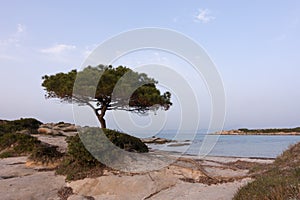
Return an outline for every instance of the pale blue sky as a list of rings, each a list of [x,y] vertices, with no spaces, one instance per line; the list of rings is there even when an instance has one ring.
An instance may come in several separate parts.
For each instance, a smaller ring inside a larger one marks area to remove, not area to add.
[[[251,128],[268,127],[291,127],[300,125],[300,93],[298,89],[300,85],[300,1],[295,0],[281,1],[183,1],[179,2],[171,1],[32,1],[0,1],[0,87],[1,93],[0,118],[9,119],[24,117],[35,117],[45,122],[54,121],[73,121],[71,106],[56,101],[44,99],[44,92],[41,86],[41,76],[62,71],[66,72],[81,65],[86,55],[99,44],[112,36],[135,28],[152,27],[169,28],[180,32],[188,36],[201,45],[207,52],[215,63],[223,80],[226,92],[227,106],[227,114],[225,128],[247,127]],[[171,129],[175,127],[170,124],[166,128]],[[108,125],[114,127],[112,123]]]

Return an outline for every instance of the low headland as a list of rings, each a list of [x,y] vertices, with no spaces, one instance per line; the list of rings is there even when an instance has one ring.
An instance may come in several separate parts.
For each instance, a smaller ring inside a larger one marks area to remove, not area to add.
[[[131,199],[135,200],[146,199],[154,200],[165,199],[201,199],[205,200],[224,199],[246,200],[251,199],[299,199],[300,195],[300,143],[293,146],[275,159],[244,158],[208,156],[204,158],[188,155],[182,155],[149,149],[140,139],[113,130],[105,129],[104,133],[109,140],[121,149],[127,152],[133,152],[143,155],[155,155],[172,157],[174,161],[166,166],[153,170],[146,170],[158,164],[154,161],[142,161],[146,171],[134,172],[126,172],[110,168],[93,157],[86,149],[78,135],[77,131],[79,127],[69,123],[43,123],[34,119],[22,119],[13,121],[0,120],[0,194],[2,199],[50,199],[65,200],[84,199],[88,200],[99,199]],[[160,138],[150,138],[143,141],[150,143],[156,142],[161,143],[175,142]],[[109,156],[115,156],[114,152],[109,152]]]
[[[243,128],[231,130],[225,130],[218,132],[217,132],[213,134],[224,135],[300,135],[300,127],[295,127],[297,128],[279,128],[261,129],[251,129]]]

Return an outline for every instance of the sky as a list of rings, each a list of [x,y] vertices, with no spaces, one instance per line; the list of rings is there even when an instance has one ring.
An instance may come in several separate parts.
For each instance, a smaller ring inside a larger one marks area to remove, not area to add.
[[[170,1],[78,1],[11,1],[0,1],[0,86],[1,94],[0,119],[17,119],[21,117],[33,117],[45,122],[57,122],[61,121],[74,122],[72,106],[56,100],[44,99],[45,92],[41,86],[43,75],[69,71],[75,68],[79,68],[90,53],[100,44],[113,36],[134,29],[149,27],[165,28],[176,31],[187,36],[204,48],[214,63],[222,79],[226,96],[226,115],[224,128],[228,129],[244,127],[251,128],[284,127],[291,127],[300,126],[300,93],[298,89],[300,85],[300,38],[300,2],[296,0],[278,1],[271,0],[259,1],[182,1],[178,2]],[[165,57],[178,73],[184,73],[180,66],[189,65],[171,55],[160,52],[145,51],[120,60],[115,63],[135,64],[133,60],[145,59],[146,54],[152,63],[158,57],[161,62]],[[204,86],[202,91],[195,94],[203,111],[200,118],[204,120],[204,125],[198,128],[205,128],[209,122],[210,114],[209,94]],[[164,129],[176,129],[180,122],[178,100],[174,97],[174,106],[167,113],[168,122]],[[112,114],[107,114],[108,128],[118,128]],[[146,123],[149,118],[143,118],[145,122],[132,115],[132,119]],[[190,84],[197,88],[191,80]]]

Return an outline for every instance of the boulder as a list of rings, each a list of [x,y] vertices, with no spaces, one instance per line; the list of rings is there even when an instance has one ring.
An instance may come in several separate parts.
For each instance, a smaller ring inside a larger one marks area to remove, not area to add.
[[[164,138],[153,137],[151,138],[146,138],[140,139],[143,141],[141,142],[147,143],[162,144],[168,143],[170,142],[174,142],[174,141]]]
[[[55,127],[53,128],[58,128],[62,131],[67,132],[77,132],[77,127],[74,125],[68,125],[70,126],[60,127]]]
[[[44,128],[53,129],[53,128],[55,124],[53,123],[45,123],[47,124],[42,124],[41,123],[40,128]]]
[[[58,135],[60,132],[56,130],[48,128],[39,128],[38,131],[38,133],[42,134],[51,135]]]
[[[40,125],[38,131],[40,134],[55,135],[65,135],[67,136],[74,135],[77,133],[77,129],[78,127],[73,124],[60,122],[58,123],[48,123]]]

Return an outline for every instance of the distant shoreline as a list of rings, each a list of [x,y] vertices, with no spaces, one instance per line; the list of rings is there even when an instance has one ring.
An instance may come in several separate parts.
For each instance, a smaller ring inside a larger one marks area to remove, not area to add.
[[[295,127],[297,128],[290,128],[272,129],[248,129],[244,128],[232,130],[225,130],[218,132],[212,134],[216,135],[263,135],[265,136],[270,135],[272,136],[277,135],[289,136],[287,135],[294,136],[300,136],[300,127]]]

